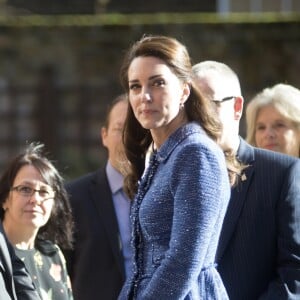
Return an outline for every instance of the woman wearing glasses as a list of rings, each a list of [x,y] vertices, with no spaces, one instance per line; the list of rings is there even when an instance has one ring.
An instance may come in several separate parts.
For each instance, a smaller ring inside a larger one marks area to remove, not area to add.
[[[2,209],[0,214],[3,224],[4,230],[10,242],[14,245],[16,254],[23,260],[42,299],[53,299],[68,300],[73,298],[63,255],[58,245],[66,249],[71,246],[72,226],[71,212],[66,192],[64,187],[62,178],[54,166],[42,153],[42,145],[30,144],[27,148],[10,163],[0,179],[0,200]]]

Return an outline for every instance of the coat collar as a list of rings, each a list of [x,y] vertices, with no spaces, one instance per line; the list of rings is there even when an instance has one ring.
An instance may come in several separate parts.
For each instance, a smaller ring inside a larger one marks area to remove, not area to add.
[[[198,123],[194,122],[190,122],[180,127],[174,132],[169,136],[169,137],[159,149],[157,153],[157,160],[160,162],[166,160],[177,146],[179,144],[188,136],[194,133],[198,133],[205,134],[204,130],[201,127]]]

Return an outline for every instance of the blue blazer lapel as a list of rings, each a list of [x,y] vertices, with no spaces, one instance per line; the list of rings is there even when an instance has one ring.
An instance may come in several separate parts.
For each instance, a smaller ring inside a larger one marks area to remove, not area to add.
[[[123,261],[122,252],[122,247],[117,220],[113,203],[111,192],[105,171],[103,168],[97,175],[96,179],[91,186],[91,194],[97,210],[103,223],[103,225],[106,231],[108,240],[109,240],[113,253],[119,266],[120,270],[125,279],[125,269]]]
[[[254,153],[253,148],[241,139],[237,157],[244,164],[248,165],[248,166],[243,173],[240,181],[236,187],[232,188],[231,193],[231,198],[228,206],[223,225],[220,237],[217,253],[216,260],[219,261],[222,257],[234,233],[236,226],[238,220],[243,207],[247,197],[247,192],[249,188],[253,173],[254,169]]]

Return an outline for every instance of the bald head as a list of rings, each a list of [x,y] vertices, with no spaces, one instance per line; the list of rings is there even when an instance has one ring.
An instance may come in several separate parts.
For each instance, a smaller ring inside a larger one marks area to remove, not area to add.
[[[217,111],[223,126],[223,130],[221,143],[224,148],[227,149],[237,150],[239,143],[239,123],[242,115],[243,105],[243,98],[241,94],[241,90],[239,80],[235,72],[230,67],[223,63],[214,61],[203,61],[193,66],[193,70],[195,77],[195,82],[206,97],[216,103]]]
[[[241,96],[241,90],[239,80],[236,74],[230,67],[223,63],[215,61],[203,61],[193,66],[193,71],[196,77],[196,81],[204,94],[211,100],[220,100],[225,97],[232,96]]]

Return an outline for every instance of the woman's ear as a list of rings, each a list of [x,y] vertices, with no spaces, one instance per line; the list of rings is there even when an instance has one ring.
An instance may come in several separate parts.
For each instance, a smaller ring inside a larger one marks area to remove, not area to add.
[[[2,204],[2,209],[5,211],[8,209],[7,200]]]
[[[189,83],[184,83],[183,86],[183,91],[181,100],[182,102],[180,103],[184,104],[187,100],[190,95],[191,91],[191,89]]]
[[[12,196],[13,195],[9,192],[6,197],[6,198],[2,204],[2,208],[5,212],[6,211],[9,209],[9,202],[12,200],[10,200]]]

